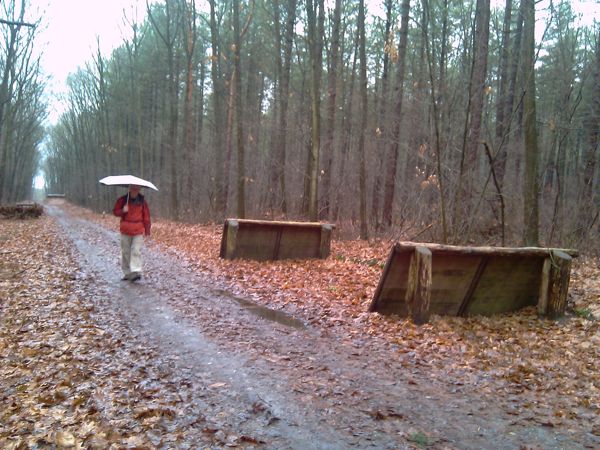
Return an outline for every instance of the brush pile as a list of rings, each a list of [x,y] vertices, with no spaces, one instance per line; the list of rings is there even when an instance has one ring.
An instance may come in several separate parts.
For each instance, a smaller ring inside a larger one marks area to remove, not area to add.
[[[24,202],[11,205],[0,205],[0,219],[25,219],[36,218],[40,217],[43,213],[43,206],[39,204],[31,202]]]

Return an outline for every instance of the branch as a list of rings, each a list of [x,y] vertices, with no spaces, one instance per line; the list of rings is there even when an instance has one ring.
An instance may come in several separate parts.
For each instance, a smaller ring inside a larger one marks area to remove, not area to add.
[[[34,28],[37,26],[34,24],[23,22],[10,21],[8,20],[0,19],[0,23],[8,25],[25,26],[29,27]]]

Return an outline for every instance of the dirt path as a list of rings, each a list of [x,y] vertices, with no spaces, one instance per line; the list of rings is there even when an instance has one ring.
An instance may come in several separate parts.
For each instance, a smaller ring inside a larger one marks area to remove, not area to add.
[[[425,360],[420,371],[405,371],[402,359],[372,351],[368,337],[347,342],[277,311],[271,311],[230,295],[209,277],[192,270],[182,258],[160,251],[151,244],[145,249],[145,277],[137,285],[120,281],[118,234],[86,220],[70,216],[59,206],[45,208],[61,227],[65,239],[73,244],[80,272],[78,281],[83,294],[93,299],[96,320],[117,320],[127,326],[127,334],[119,345],[135,348],[130,354],[150,352],[152,357],[143,359],[143,367],[130,360],[131,369],[141,373],[137,385],[146,386],[160,379],[172,383],[180,406],[169,418],[169,429],[186,430],[174,447],[190,449],[207,442],[215,449],[229,446],[277,449],[413,448],[502,449],[529,448],[592,448],[600,444],[595,436],[571,433],[535,422],[526,412],[517,409],[509,414],[495,404],[493,396],[480,399],[459,383],[452,385],[428,380]],[[112,399],[95,396],[109,410]],[[419,360],[411,362],[419,368]]]

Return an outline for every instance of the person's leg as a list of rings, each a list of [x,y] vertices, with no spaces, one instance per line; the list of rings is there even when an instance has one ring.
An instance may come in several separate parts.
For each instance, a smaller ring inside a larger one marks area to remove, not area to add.
[[[124,278],[128,279],[131,273],[131,269],[130,265],[132,249],[132,236],[121,234],[121,260],[122,270],[124,274]]]
[[[143,235],[137,235],[132,237],[131,251],[130,262],[131,278],[139,279],[141,277],[142,269],[142,256],[141,252],[144,240]]]

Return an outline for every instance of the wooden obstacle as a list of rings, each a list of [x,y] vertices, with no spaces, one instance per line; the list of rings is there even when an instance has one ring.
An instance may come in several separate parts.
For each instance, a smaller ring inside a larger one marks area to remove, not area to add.
[[[225,219],[220,251],[220,257],[227,259],[243,258],[263,261],[267,260],[325,258],[330,254],[331,235],[335,225],[312,222],[293,222],[238,219]]]
[[[427,323],[430,314],[462,316],[485,315],[514,311],[527,306],[537,305],[539,314],[554,318],[561,316],[565,312],[572,258],[578,255],[577,250],[543,248],[467,247],[407,242],[399,242],[393,246],[368,311],[409,317],[417,324]]]
[[[0,218],[15,219],[13,218],[20,219],[35,218],[39,217],[43,214],[44,210],[42,206],[34,202],[29,201],[25,201],[10,205],[0,205]]]

